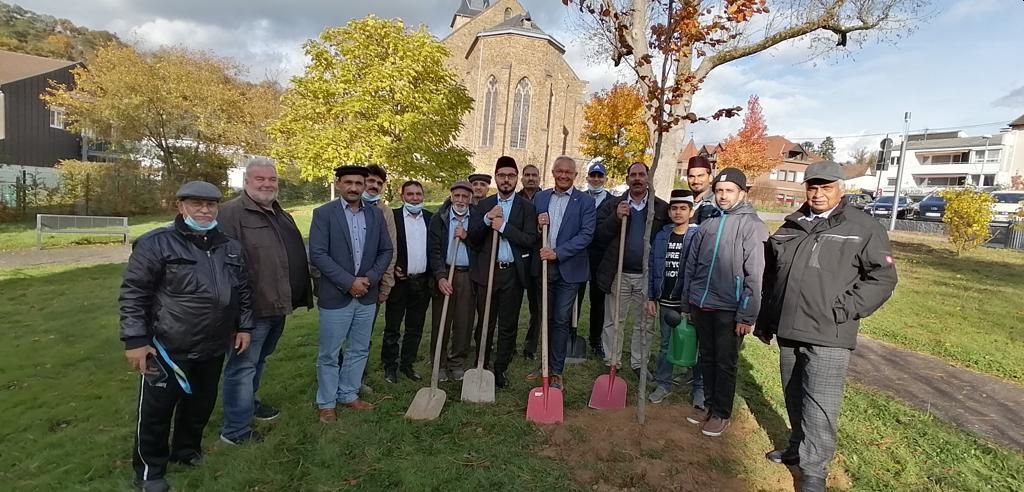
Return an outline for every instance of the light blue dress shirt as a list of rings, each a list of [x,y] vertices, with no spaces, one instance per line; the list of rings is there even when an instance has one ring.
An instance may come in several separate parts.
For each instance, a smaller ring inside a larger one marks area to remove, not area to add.
[[[501,235],[497,255],[497,261],[500,263],[512,263],[514,260],[514,255],[508,241]],[[497,199],[498,205],[502,208],[504,221],[499,232],[503,233],[507,223],[516,194],[512,193],[507,199],[503,198],[498,194]],[[490,226],[492,222],[485,214],[484,219],[485,225]]]
[[[548,209],[549,222],[548,247],[553,248],[557,248],[557,239],[567,206],[575,189],[571,188],[564,193],[555,188],[553,191],[549,204]]]
[[[450,210],[449,215],[449,246],[447,262],[448,265],[453,264],[458,267],[469,267],[468,251],[464,241],[460,241],[458,248],[454,249],[450,247],[455,242],[455,234],[457,226],[462,225],[463,229],[467,229],[466,224],[470,215],[463,216],[461,222],[458,215],[455,214],[454,210]]]
[[[346,205],[344,209],[352,243],[352,253],[354,268],[353,275],[358,275],[365,246],[366,227],[364,209],[366,205],[361,205],[357,211],[353,212],[350,206]]]

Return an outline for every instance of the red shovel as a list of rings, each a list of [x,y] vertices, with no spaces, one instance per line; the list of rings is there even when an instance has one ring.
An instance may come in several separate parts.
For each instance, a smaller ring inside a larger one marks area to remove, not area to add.
[[[621,348],[619,344],[619,322],[620,298],[623,262],[627,224],[627,220],[623,217],[620,233],[617,269],[615,287],[614,291],[612,345],[609,349],[608,355],[610,364],[610,370],[608,374],[602,374],[595,380],[588,407],[601,410],[625,408],[627,388],[626,383],[622,378],[617,376],[617,368],[621,354]]]
[[[542,263],[542,287],[541,296],[542,316],[541,320],[542,386],[531,389],[528,398],[526,418],[530,421],[541,424],[555,424],[563,422],[563,394],[561,389],[549,387],[548,348],[548,263],[545,259]],[[547,247],[547,240],[548,226],[544,225],[542,229],[542,244]]]

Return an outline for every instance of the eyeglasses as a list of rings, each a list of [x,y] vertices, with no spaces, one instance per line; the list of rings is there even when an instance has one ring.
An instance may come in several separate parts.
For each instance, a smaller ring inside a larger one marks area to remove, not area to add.
[[[495,178],[500,179],[514,179],[519,175],[516,173],[497,173],[499,174],[495,174]]]

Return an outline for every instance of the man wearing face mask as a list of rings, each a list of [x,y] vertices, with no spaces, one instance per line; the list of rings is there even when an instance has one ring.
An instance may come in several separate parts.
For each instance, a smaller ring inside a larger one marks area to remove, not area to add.
[[[150,231],[136,240],[125,270],[120,290],[120,337],[125,346],[125,355],[133,368],[141,374],[133,456],[136,486],[143,491],[160,492],[170,489],[164,477],[168,460],[187,466],[198,466],[202,460],[201,442],[204,429],[214,408],[225,352],[229,350],[235,355],[244,354],[248,348],[254,323],[248,277],[240,243],[220,232],[217,221],[220,191],[210,183],[194,181],[183,185],[177,192],[179,214],[171,225]],[[168,447],[173,418],[174,434]]]
[[[539,278],[525,285],[525,289],[530,319],[524,342],[523,357],[528,360],[535,360],[539,338],[540,320],[540,282]],[[540,172],[537,166],[531,164],[523,167],[522,172],[522,188],[516,195],[533,204],[535,197],[540,190]]]
[[[473,331],[474,314],[476,307],[475,295],[476,289],[470,277],[470,269],[474,262],[476,253],[467,240],[473,187],[468,181],[458,181],[451,186],[448,205],[442,206],[430,221],[428,236],[430,272],[437,284],[437,290],[434,295],[432,313],[431,352],[435,347],[437,337],[441,335],[442,355],[440,362],[439,380],[443,382],[450,379],[462,380]],[[445,320],[445,326],[440,326],[445,295],[450,296],[448,316]],[[450,266],[454,266],[453,278],[450,283],[447,278]],[[458,247],[454,247],[457,239]]]
[[[278,176],[273,162],[262,156],[249,161],[245,169],[243,194],[221,206],[219,217],[220,227],[227,235],[240,241],[245,251],[250,282],[253,290],[253,308],[256,316],[250,349],[243,354],[230,356],[224,370],[223,400],[224,418],[221,440],[230,444],[259,441],[262,436],[251,427],[252,419],[264,421],[275,419],[280,413],[277,409],[260,401],[256,396],[261,381],[266,359],[273,353],[283,332],[286,316],[299,307],[313,308],[312,294],[305,243],[292,217],[278,202]]]
[[[388,235],[394,245],[396,241],[396,228],[395,217],[384,199],[382,193],[387,180],[386,170],[381,165],[373,164],[366,166],[368,173],[365,183],[365,190],[362,194],[362,201],[368,205],[377,207],[383,212]],[[387,272],[381,281],[377,303],[381,304],[386,302],[394,285],[393,271],[395,258],[393,258]]]
[[[604,359],[605,355],[601,339],[604,322],[604,307],[605,295],[597,285],[597,279],[598,267],[604,255],[606,244],[596,241],[592,241],[588,248],[590,271],[590,286],[589,297],[590,303],[589,326],[589,342],[592,354],[597,358]],[[595,159],[587,171],[587,192],[595,202],[595,211],[600,211],[601,204],[612,195],[605,188],[607,171],[603,161]],[[584,295],[587,289],[587,283],[583,283],[580,287],[578,302],[578,311],[582,313],[582,306]]]
[[[417,181],[411,180],[402,184],[401,191],[403,206],[390,211],[394,216],[396,227],[395,258],[393,273],[395,284],[385,307],[385,324],[381,354],[381,359],[387,383],[397,383],[399,370],[412,381],[418,381],[422,378],[415,371],[413,365],[416,360],[426,314],[433,288],[432,276],[428,273],[428,240],[427,229],[433,213],[423,209],[423,185]],[[403,337],[399,331],[404,317],[406,329]]]
[[[744,336],[751,333],[760,309],[765,258],[765,243],[769,233],[747,198],[746,176],[736,168],[725,168],[715,177],[713,187],[719,214],[702,223],[692,241],[687,258],[680,307],[683,312],[688,312],[696,328],[699,348],[699,363],[704,383],[705,409],[693,408],[686,421],[701,426],[702,434],[712,437],[720,436],[728,427],[735,396],[738,355]]]

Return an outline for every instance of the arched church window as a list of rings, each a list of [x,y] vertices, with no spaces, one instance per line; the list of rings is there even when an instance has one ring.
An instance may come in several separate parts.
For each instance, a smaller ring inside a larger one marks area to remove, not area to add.
[[[510,8],[506,8],[504,12],[504,19],[506,19],[506,20],[510,18],[512,14],[512,9]]]
[[[489,147],[493,145],[496,115],[497,93],[497,81],[493,75],[489,77],[485,88],[483,118],[481,128],[481,138],[480,145],[483,147]]]
[[[524,78],[518,82],[516,89],[512,115],[511,130],[511,148],[519,149],[526,148],[528,132],[529,116],[531,100],[531,87],[528,79]]]

